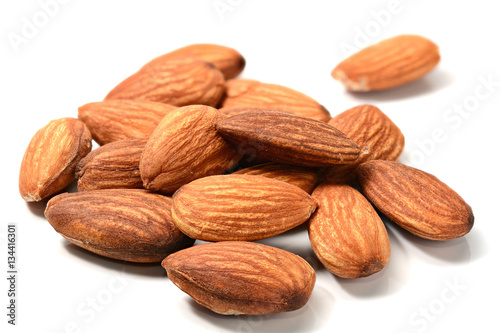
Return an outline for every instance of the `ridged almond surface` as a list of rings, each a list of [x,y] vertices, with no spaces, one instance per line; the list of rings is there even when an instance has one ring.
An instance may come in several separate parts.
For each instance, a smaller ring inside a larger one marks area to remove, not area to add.
[[[78,191],[86,191],[102,189],[116,189],[120,188],[129,189],[139,189],[144,187],[140,176],[139,165],[141,155],[148,138],[135,138],[124,140],[116,141],[103,146],[91,152],[78,163],[76,170],[76,176],[78,180]]]
[[[162,119],[170,112],[178,108],[178,107],[163,103],[155,102],[124,100],[104,100],[106,101],[89,103],[82,106],[78,109],[78,118],[84,122],[90,130],[94,139],[98,144],[103,145],[116,141],[132,138],[140,138],[149,137]]]
[[[432,70],[438,63],[440,58],[438,46],[426,38],[415,35],[402,35],[387,39],[361,50],[355,54],[344,60],[332,71],[332,76],[343,83],[349,90],[356,91],[370,91],[387,89],[399,86],[418,79]]]
[[[224,85],[225,81],[222,73],[211,64],[203,61],[192,58],[177,58],[155,64],[145,66],[115,87],[106,97],[106,99],[119,99],[142,100],[160,102],[178,106],[183,106],[195,104],[200,104],[214,106],[218,104],[224,93],[225,89]]]
[[[47,219],[55,230],[70,242],[87,250],[106,257],[133,262],[159,262],[171,253],[192,245],[195,241],[182,234],[172,221],[171,212],[172,202],[171,198],[141,190],[129,189],[108,189],[93,191],[61,194],[51,199],[48,203],[45,213]]]
[[[193,44],[180,48],[156,58],[149,62],[146,66],[160,63],[175,58],[194,58],[213,64],[224,76],[227,80],[237,77],[243,70],[245,66],[245,59],[239,52],[232,48],[215,44]]]
[[[230,169],[240,160],[241,154],[215,130],[214,124],[222,118],[221,114],[215,109],[207,106],[199,105],[181,107],[170,113],[162,120],[149,139],[144,149],[140,163],[140,173],[145,188],[170,194],[175,192],[178,188],[198,178],[217,174],[221,174]]]
[[[317,167],[352,163],[359,157],[359,148],[355,142],[345,136],[341,131],[326,123],[309,118],[297,116],[289,113],[274,111],[256,111],[243,113],[220,120],[216,124],[217,131],[240,147],[253,148],[257,156],[263,157],[275,162],[297,165]]]
[[[327,181],[332,181],[340,183],[351,183],[355,182],[356,176],[355,170],[359,164],[363,163],[370,160],[397,160],[401,154],[404,148],[405,140],[404,135],[394,122],[378,108],[372,105],[359,105],[341,113],[331,119],[328,123],[341,131],[358,145],[360,149],[360,154],[356,162],[348,165],[340,165],[331,167],[327,170],[326,177]]]
[[[409,166],[397,162],[387,161],[370,161],[359,166],[357,170],[358,180],[364,195],[386,216],[401,227],[420,237],[433,240],[448,240],[460,237],[468,233],[473,226],[474,218],[471,207],[453,190],[433,175]]]
[[[306,192],[296,186],[274,179],[253,175],[238,175],[233,174],[201,178],[181,187],[173,196],[174,203],[172,213],[175,222],[181,231],[190,237],[206,241],[231,241],[235,240],[246,241],[264,239],[287,231],[307,221],[315,209],[317,204]]]
[[[188,249],[180,251],[169,256],[162,262],[162,266],[166,269],[169,279],[178,287],[194,299],[199,304],[217,313],[227,315],[260,315],[283,312],[294,311],[304,306],[308,301],[314,288],[316,277],[314,270],[304,259],[290,252],[266,245],[249,242],[221,242],[198,245]]]
[[[225,107],[238,107],[263,108],[286,112],[301,116],[308,117],[325,122],[331,118],[329,112],[325,108],[312,98],[304,94],[290,88],[281,85],[265,83],[253,80],[243,79],[234,79],[226,82],[226,95],[221,106]]]
[[[316,187],[312,195],[318,202],[318,208],[309,221],[309,236],[313,250],[322,263],[331,273],[344,278],[357,278],[369,276],[383,269],[389,260],[390,254],[390,242],[385,226],[375,210],[363,195],[348,185],[329,183],[322,183]]]
[[[39,130],[32,138],[26,150],[21,163],[19,178],[19,191],[24,200],[28,202],[39,201],[61,191],[75,179],[75,169],[79,161],[92,150],[92,138],[89,130],[84,123],[77,119],[71,118],[61,118],[59,119],[50,121],[47,125]]]
[[[238,174],[257,175],[282,181],[297,186],[306,192],[310,194],[316,185],[318,178],[317,170],[313,168],[304,167],[286,164],[274,163],[272,162],[241,169],[232,174]]]

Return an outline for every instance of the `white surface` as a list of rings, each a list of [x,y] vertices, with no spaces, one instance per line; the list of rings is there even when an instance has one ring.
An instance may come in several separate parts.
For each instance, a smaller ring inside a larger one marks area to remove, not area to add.
[[[472,2],[416,1],[265,1],[226,0],[214,1],[65,1],[45,23],[39,1],[3,1],[0,6],[1,44],[0,79],[3,153],[2,158],[2,267],[6,266],[6,222],[18,223],[18,325],[14,328],[6,324],[5,307],[1,314],[1,325],[11,332],[126,332],[132,331],[207,332],[480,332],[498,328],[496,302],[500,296],[495,270],[498,260],[500,227],[498,210],[498,137],[500,81],[500,54],[497,37],[500,26],[495,1],[477,0]],[[246,57],[247,65],[242,77],[286,85],[308,94],[326,106],[334,115],[357,104],[372,103],[381,108],[402,129],[407,141],[404,158],[415,166],[432,173],[456,190],[472,206],[476,220],[473,230],[464,238],[443,243],[419,240],[389,223],[392,255],[388,266],[378,275],[354,281],[336,278],[319,264],[309,248],[306,230],[302,228],[265,241],[301,255],[317,268],[317,283],[310,302],[302,309],[291,313],[254,317],[225,317],[214,314],[197,305],[169,281],[161,267],[154,265],[125,264],[96,256],[65,242],[43,218],[43,204],[26,205],[18,194],[17,185],[18,170],[25,148],[34,133],[52,119],[77,115],[77,108],[85,103],[101,100],[109,90],[148,60],[181,46],[197,42],[211,42],[235,47]],[[340,48],[361,38],[358,31],[369,28],[372,36],[367,37],[371,43],[402,33],[417,33],[432,39],[441,47],[442,60],[437,69],[424,79],[393,91],[364,94],[349,94],[330,75],[330,70],[345,57]],[[46,25],[26,39],[16,52],[8,38],[14,34],[21,35],[26,20],[33,22],[33,15]],[[372,14],[386,9],[395,12],[380,25]],[[471,112],[460,115],[452,108],[473,102]],[[2,278],[0,304],[6,304],[7,280]],[[221,18],[213,3],[229,5]],[[496,83],[489,90],[481,81],[488,78]],[[482,99],[473,99],[479,93]]]

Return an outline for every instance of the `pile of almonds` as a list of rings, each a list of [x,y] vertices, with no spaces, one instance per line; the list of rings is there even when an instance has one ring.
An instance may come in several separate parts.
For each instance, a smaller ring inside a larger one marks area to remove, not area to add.
[[[420,237],[442,241],[464,236],[472,228],[474,219],[471,208],[457,193],[431,174],[396,162],[404,148],[404,137],[400,129],[376,106],[360,104],[332,118],[323,106],[310,97],[284,86],[237,78],[245,66],[245,60],[236,50],[218,45],[196,44],[181,48],[152,60],[111,90],[103,101],[86,104],[79,108],[78,117],[53,120],[34,135],[22,160],[19,181],[20,194],[26,202],[40,201],[62,191],[77,178],[78,192],[55,195],[48,201],[45,216],[55,230],[70,242],[102,256],[132,262],[161,262],[171,281],[200,304],[220,314],[266,314],[300,309],[309,300],[315,284],[315,271],[303,258],[284,250],[253,242],[280,234],[307,222],[312,249],[324,266],[335,275],[346,278],[365,277],[382,270],[389,260],[391,249],[387,231],[376,209],[399,226]],[[365,91],[393,88],[422,77],[440,61],[437,45],[421,36],[401,35],[369,47],[341,62],[331,74],[349,89]],[[91,152],[92,139],[102,146]],[[195,239],[208,242],[193,247]]]

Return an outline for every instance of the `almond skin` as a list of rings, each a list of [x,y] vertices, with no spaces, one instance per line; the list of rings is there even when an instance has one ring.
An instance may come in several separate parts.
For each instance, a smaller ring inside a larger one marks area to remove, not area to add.
[[[136,138],[124,140],[116,141],[101,147],[91,152],[78,163],[76,170],[76,177],[78,180],[78,191],[88,191],[102,189],[117,189],[122,188],[127,189],[141,189],[143,184],[140,176],[139,165],[141,155],[148,138]]]
[[[73,118],[61,118],[59,119],[50,121],[47,125],[39,130],[32,138],[26,150],[21,164],[19,176],[19,191],[24,200],[28,202],[39,201],[61,191],[75,179],[75,169],[79,161],[92,150],[92,139],[90,131],[83,122]]]
[[[266,245],[249,242],[221,242],[216,243],[197,245],[189,249],[183,250],[169,256],[162,262],[162,266],[166,269],[169,279],[178,287],[194,299],[199,304],[217,313],[227,315],[260,315],[283,312],[294,311],[304,306],[308,301],[314,288],[316,277],[314,270],[304,259],[290,252]]]
[[[179,187],[196,179],[210,175],[221,174],[235,166],[241,157],[240,153],[215,130],[214,124],[222,118],[221,114],[215,109],[207,106],[199,105],[193,105],[180,108],[170,113],[162,120],[149,139],[144,149],[140,162],[140,172],[144,187],[151,190],[171,194],[175,192]]]
[[[402,35],[387,39],[366,48],[351,56],[340,63],[332,72],[333,78],[342,82],[350,91],[369,91],[382,90],[397,87],[420,78],[432,70],[438,63],[440,58],[438,46],[431,41],[423,37],[414,35]]]
[[[360,165],[357,170],[358,181],[364,194],[373,204],[379,210],[395,223],[417,236],[428,239],[445,241],[463,236],[471,230],[474,220],[472,209],[457,193],[433,175],[397,162],[387,161],[371,161]]]
[[[326,123],[305,117],[301,117],[288,113],[273,111],[256,111],[243,113],[220,120],[216,124],[216,129],[220,134],[240,147],[253,148],[257,156],[281,163],[314,167],[353,163],[358,158],[359,148],[356,143],[348,138],[340,131]]]
[[[245,60],[239,52],[232,48],[215,44],[193,44],[180,48],[156,58],[149,62],[146,66],[155,65],[174,58],[194,58],[213,64],[224,76],[226,80],[237,77],[243,70],[245,66]]]
[[[358,145],[360,149],[360,154],[358,158],[354,163],[347,165],[340,165],[331,167],[326,170],[326,180],[331,182],[344,183],[355,183],[356,177],[355,171],[358,165],[370,160],[390,160],[394,161],[398,159],[404,149],[405,139],[401,131],[391,119],[378,108],[372,105],[359,105],[341,113],[330,120],[328,123],[341,131]]]
[[[369,276],[383,269],[388,262],[390,255],[390,242],[385,226],[375,210],[362,194],[351,187],[343,184],[324,183],[317,186],[312,195],[318,201],[318,208],[309,221],[309,236],[313,250],[322,263],[331,273],[344,278],[357,278]]]
[[[226,82],[226,95],[222,105],[224,108],[231,107],[263,108],[286,112],[301,116],[308,117],[321,121],[326,122],[331,118],[329,112],[325,108],[312,98],[304,94],[292,89],[281,85],[264,83],[258,81],[245,79],[234,79]]]
[[[242,169],[235,172],[232,174],[239,174],[256,175],[279,180],[297,186],[309,194],[311,194],[318,180],[318,173],[316,169],[312,168],[270,162]]]
[[[296,186],[274,179],[253,175],[238,175],[232,174],[201,178],[181,187],[173,196],[174,203],[172,210],[172,215],[176,224],[182,232],[190,237],[206,241],[247,241],[263,239],[285,232],[307,221],[316,208],[317,204],[308,194]]]
[[[100,145],[104,145],[116,141],[132,138],[142,138],[149,137],[162,119],[170,112],[178,108],[178,107],[163,103],[142,101],[120,100],[108,100],[104,101],[85,104],[78,109],[78,118],[84,122],[91,131],[93,139]]]
[[[171,214],[171,198],[141,190],[127,189],[109,189],[84,192],[60,194],[49,200],[45,213],[47,219],[54,229],[71,243],[95,253],[110,258],[134,262],[159,262],[171,253],[192,245],[195,241],[182,234],[172,221]]]
[[[106,97],[106,99],[121,99],[140,100],[160,102],[178,106],[183,106],[195,104],[200,104],[212,106],[216,106],[224,94],[225,88],[224,84],[225,80],[221,72],[215,68],[212,64],[192,58],[177,58],[146,66],[126,79],[113,89]]]

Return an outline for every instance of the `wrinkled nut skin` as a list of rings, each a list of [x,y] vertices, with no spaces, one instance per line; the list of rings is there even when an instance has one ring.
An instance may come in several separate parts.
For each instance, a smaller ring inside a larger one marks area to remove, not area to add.
[[[225,81],[222,73],[211,64],[203,61],[192,58],[177,58],[144,67],[137,72],[126,79],[119,84],[107,95],[105,99],[124,99],[160,102],[182,107],[188,105],[199,104],[211,106],[217,106],[223,96],[225,89]]]
[[[84,123],[77,119],[71,118],[61,118],[59,119],[50,121],[46,126],[42,128],[34,135],[29,144],[22,159],[19,176],[19,191],[24,200],[28,202],[39,201],[61,191],[75,179],[75,169],[79,161],[92,150],[92,138],[89,130]]]
[[[86,124],[91,131],[93,139],[100,145],[105,145],[112,142],[132,138],[142,138],[149,137],[162,119],[170,112],[179,107],[167,104],[158,102],[123,100],[105,100],[105,101],[89,103],[82,106],[78,109],[78,118]]]
[[[453,190],[433,175],[420,170],[397,162],[376,160],[364,163],[358,167],[357,172],[358,181],[363,193],[372,203],[378,209],[391,220],[404,229],[419,237],[432,240],[449,240],[463,236],[470,231],[474,223],[474,217],[471,207]]]
[[[324,180],[331,182],[354,184],[356,181],[356,169],[358,165],[370,160],[387,160],[396,161],[403,151],[405,143],[404,135],[394,122],[378,108],[372,105],[359,105],[343,112],[331,119],[328,123],[342,132],[359,146],[360,150],[360,154],[358,158],[354,163],[347,165],[338,165],[327,168],[324,170]]]
[[[143,188],[142,180],[140,175],[139,164],[143,149],[149,138],[134,138],[125,140],[116,141],[103,146],[91,152],[78,163],[76,170],[76,174],[78,191],[86,191],[102,189],[139,189]]]
[[[426,38],[415,35],[401,35],[384,40],[362,50],[342,61],[332,72],[332,77],[345,85],[348,90],[355,91],[373,91],[389,89],[417,80],[432,70],[439,63],[440,58],[438,46]]]
[[[326,122],[331,118],[327,109],[312,98],[302,93],[287,87],[275,84],[263,83],[258,81],[245,79],[234,79],[226,82],[226,94],[222,104],[222,108],[240,108],[244,107],[251,108],[262,108],[291,113],[300,116],[312,118],[321,121]]]
[[[172,221],[171,212],[171,198],[141,190],[133,189],[108,189],[94,191],[60,194],[49,200],[45,213],[47,219],[54,229],[71,243],[95,253],[110,258],[140,263],[159,262],[169,254],[192,245],[194,241],[181,233]]]
[[[242,149],[252,148],[257,156],[268,159],[275,162],[296,165],[315,167],[352,163],[358,158],[360,151],[355,142],[348,138],[340,131],[332,126],[320,121],[287,113],[275,111],[266,110],[262,111],[246,112],[222,119],[215,124],[217,131],[226,138]]]
[[[314,288],[316,277],[314,270],[304,259],[290,252],[266,245],[249,242],[220,242],[199,245],[173,254],[163,260],[162,265],[166,270],[169,278],[175,285],[194,299],[199,304],[217,313],[227,315],[260,315],[283,312],[294,311],[304,306],[308,301]]]
[[[331,183],[322,183],[315,188],[312,197],[318,201],[318,208],[309,221],[308,231],[311,245],[315,253],[324,266],[332,273],[343,278],[359,278],[371,275],[383,269],[389,261],[391,248],[389,238],[385,226],[375,210],[363,195],[348,185]]]
[[[226,80],[227,80],[237,77],[243,70],[245,66],[245,59],[239,52],[232,48],[215,44],[192,44],[180,48],[158,57],[154,59],[144,66],[149,66],[167,61],[174,58],[194,58],[213,64],[224,76]]]
[[[181,187],[173,196],[172,216],[179,229],[189,237],[206,241],[249,241],[267,238],[287,231],[307,221],[317,206],[316,201],[305,192],[296,186],[278,180],[255,175],[231,174],[201,178]]]

